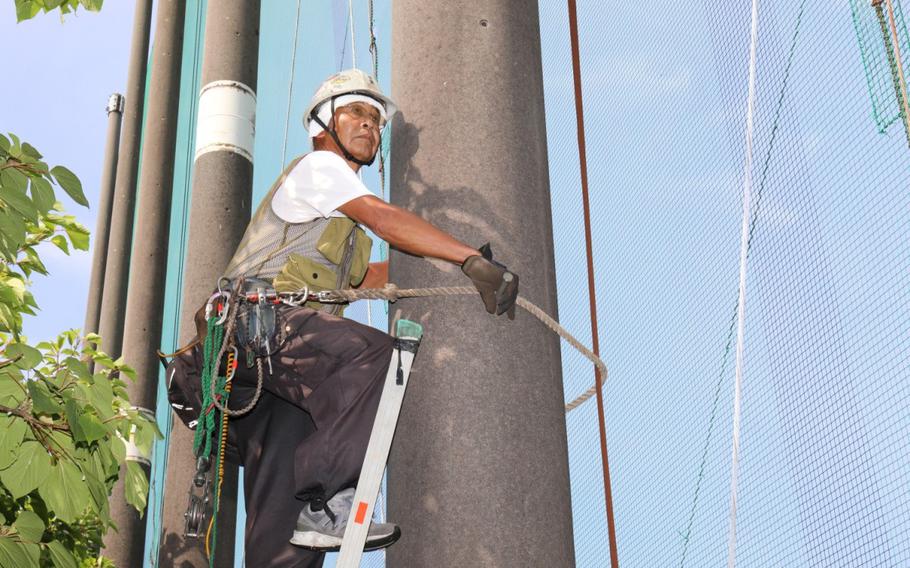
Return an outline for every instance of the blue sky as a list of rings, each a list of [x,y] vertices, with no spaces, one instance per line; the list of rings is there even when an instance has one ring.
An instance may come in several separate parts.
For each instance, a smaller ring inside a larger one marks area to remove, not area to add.
[[[97,14],[81,11],[62,22],[58,15],[40,15],[31,20],[16,25],[14,2],[5,2],[0,5],[0,35],[5,49],[15,61],[0,93],[0,131],[15,133],[41,151],[49,163],[65,165],[79,176],[91,207],[87,209],[76,204],[61,192],[57,195],[68,211],[94,232],[107,122],[105,107],[112,92],[123,92],[126,80],[133,12],[133,2],[106,2],[103,10]],[[43,252],[51,277],[34,276],[33,289],[42,311],[36,318],[26,318],[25,333],[34,340],[46,339],[67,328],[83,327],[91,258],[90,253],[76,251],[69,258],[52,246]]]

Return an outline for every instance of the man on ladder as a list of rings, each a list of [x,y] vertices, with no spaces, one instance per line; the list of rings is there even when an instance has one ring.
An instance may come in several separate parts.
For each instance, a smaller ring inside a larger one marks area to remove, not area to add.
[[[231,421],[230,432],[245,470],[247,565],[252,566],[320,566],[323,552],[340,548],[393,350],[393,338],[383,332],[340,317],[339,307],[311,302],[300,306],[276,305],[273,318],[259,314],[255,326],[269,325],[268,350],[259,404],[249,414]],[[354,68],[331,76],[318,89],[303,117],[315,150],[294,161],[276,181],[254,215],[224,275],[230,279],[265,283],[279,293],[354,287],[381,288],[388,280],[388,263],[369,263],[371,244],[361,224],[400,251],[458,264],[477,288],[489,313],[513,315],[519,280],[493,259],[488,246],[476,251],[413,213],[384,202],[368,191],[356,174],[361,167],[372,163],[380,145],[380,132],[396,109],[370,76]],[[255,396],[258,377],[252,354],[240,352],[230,403],[231,408],[243,406]],[[366,550],[393,544],[401,534],[397,525],[374,523],[368,530]],[[252,305],[239,315],[238,334],[248,333],[253,326]]]

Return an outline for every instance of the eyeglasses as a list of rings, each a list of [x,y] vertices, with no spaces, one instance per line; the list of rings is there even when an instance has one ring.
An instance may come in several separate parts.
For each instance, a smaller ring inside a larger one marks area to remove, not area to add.
[[[337,110],[346,114],[357,120],[366,120],[370,122],[380,130],[384,128],[386,122],[382,117],[378,110],[374,107],[364,103],[354,103],[340,108]]]

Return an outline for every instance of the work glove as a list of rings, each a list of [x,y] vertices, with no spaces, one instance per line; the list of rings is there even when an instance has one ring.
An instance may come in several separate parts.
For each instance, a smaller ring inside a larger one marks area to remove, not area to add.
[[[462,265],[462,272],[469,277],[479,292],[486,309],[490,314],[501,315],[506,312],[510,320],[514,320],[515,304],[518,293],[519,276],[511,272],[503,265],[493,260],[490,246],[488,242],[479,249],[479,254],[468,257]]]

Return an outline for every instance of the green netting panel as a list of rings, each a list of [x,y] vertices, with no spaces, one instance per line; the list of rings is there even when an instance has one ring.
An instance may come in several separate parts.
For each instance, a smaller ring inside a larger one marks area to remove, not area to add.
[[[885,3],[881,2],[878,6],[873,6],[869,0],[850,0],[854,28],[866,77],[873,115],[880,132],[884,132],[888,127],[903,118],[903,108],[896,59],[894,55],[894,40],[891,31]],[[907,59],[910,55],[910,42],[900,0],[892,0],[899,39],[898,46],[901,53],[905,75],[910,67]]]

